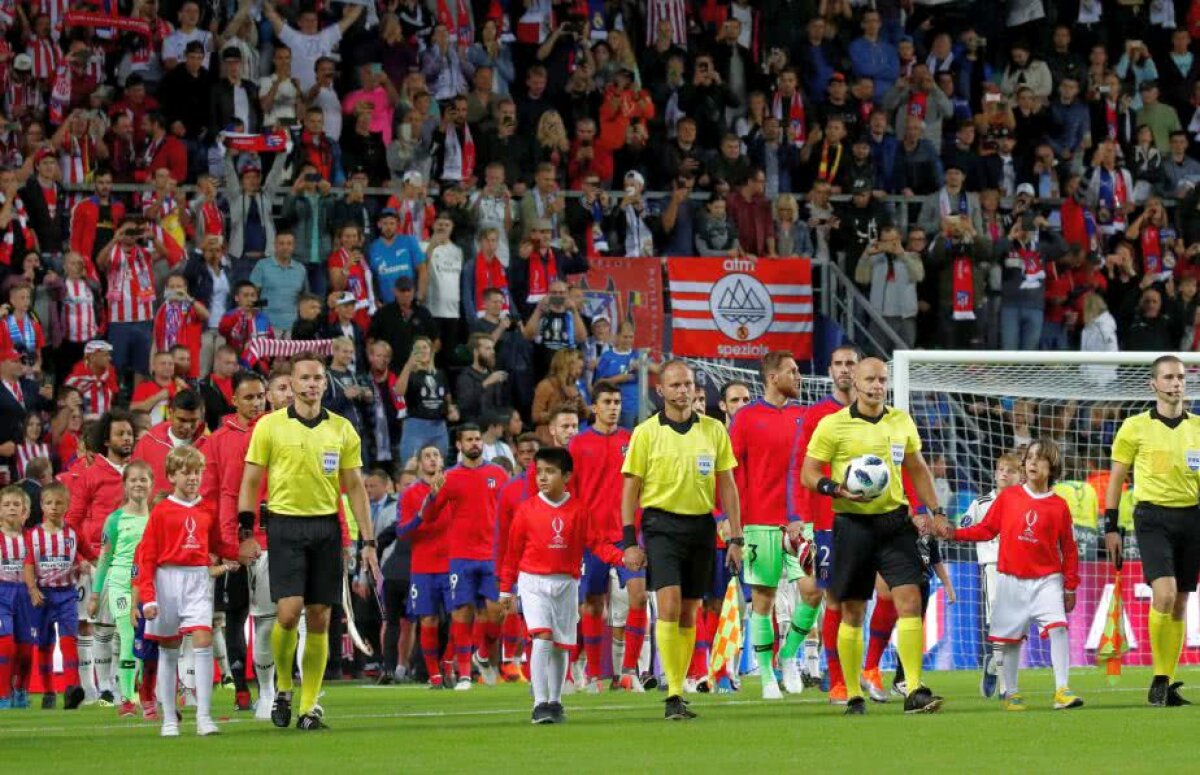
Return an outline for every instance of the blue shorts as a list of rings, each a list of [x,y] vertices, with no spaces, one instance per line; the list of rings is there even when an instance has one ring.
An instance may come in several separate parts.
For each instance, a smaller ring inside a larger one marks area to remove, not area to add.
[[[24,583],[0,583],[0,637],[4,636],[13,637],[16,643],[32,645],[37,642],[37,617],[26,587]],[[75,598],[74,590],[70,590],[73,603]]]
[[[134,636],[134,645],[133,650],[135,658],[144,662],[156,662],[159,658],[159,646],[154,640],[145,638],[145,626],[146,620],[139,616],[137,619]],[[139,603],[138,609],[141,613],[142,607]]]
[[[816,554],[814,561],[816,583],[819,589],[828,589],[832,579],[833,557],[833,530],[823,530],[814,532],[814,541]]]
[[[451,600],[452,607],[456,609],[468,605],[481,606],[487,601],[497,601],[499,596],[494,561],[487,560],[451,559],[449,565]]]
[[[706,599],[723,600],[729,583],[732,576],[726,564],[726,549],[718,547],[715,551],[712,589]],[[739,574],[740,584],[742,588],[743,596],[746,601],[750,601],[750,590]]]
[[[448,614],[452,609],[451,592],[449,574],[443,573],[413,573],[410,584],[407,614],[412,617],[437,616],[444,613]]]
[[[579,588],[579,598],[581,603],[587,596],[600,596],[608,594],[609,582],[609,565],[588,550],[584,551]]]
[[[77,591],[73,586],[69,588],[41,588],[44,599],[42,606],[33,609],[37,625],[38,638],[37,643],[39,647],[52,646],[55,641],[57,624],[57,637],[77,637],[78,630]]]

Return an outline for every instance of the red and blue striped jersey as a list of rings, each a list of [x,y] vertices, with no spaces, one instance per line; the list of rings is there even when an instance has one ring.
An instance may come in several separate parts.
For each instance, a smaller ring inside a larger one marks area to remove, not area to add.
[[[12,535],[5,533],[0,535],[0,583],[17,583],[24,584],[23,568],[27,549],[24,535],[18,534]]]
[[[39,588],[69,588],[74,586],[76,579],[78,539],[74,529],[65,526],[58,530],[48,529],[44,524],[26,531],[26,554],[25,563],[34,567]]]

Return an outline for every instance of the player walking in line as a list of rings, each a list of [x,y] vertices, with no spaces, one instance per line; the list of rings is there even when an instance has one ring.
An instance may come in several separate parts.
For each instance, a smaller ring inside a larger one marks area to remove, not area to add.
[[[257,558],[256,547],[249,545],[259,510],[264,468],[267,476],[267,528],[271,557],[268,569],[271,598],[276,603],[276,619],[271,636],[277,687],[271,722],[282,728],[290,725],[292,713],[293,670],[302,613],[305,619],[307,633],[301,657],[303,679],[297,729],[317,730],[325,727],[323,711],[317,703],[328,657],[328,631],[332,605],[341,600],[344,573],[341,525],[338,516],[342,490],[346,491],[363,546],[361,557],[373,579],[380,577],[367,494],[362,476],[361,441],[350,422],[320,406],[328,382],[324,363],[318,356],[302,354],[293,359],[291,382],[294,404],[260,418],[252,433],[238,503],[239,534],[243,542],[239,552],[243,561]]]
[[[150,512],[149,498],[154,485],[154,473],[148,463],[131,460],[122,473],[125,496],[120,508],[111,513],[104,526],[101,554],[95,568],[93,585],[87,606],[89,616],[95,616],[103,601],[112,613],[119,636],[118,679],[123,700],[117,711],[121,717],[132,717],[137,713],[133,702],[139,661],[134,644],[144,638],[136,632],[132,608],[132,571],[137,547],[144,533]],[[142,659],[140,698],[143,719],[157,720],[157,704],[154,690],[157,671],[157,654],[155,650],[154,659]]]
[[[865,606],[873,591],[877,572],[891,589],[899,617],[897,624],[897,649],[907,677],[909,690],[905,703],[905,713],[936,712],[944,701],[921,683],[924,631],[921,619],[920,585],[924,571],[917,545],[918,535],[929,532],[930,520],[926,515],[909,516],[901,472],[908,472],[920,498],[941,526],[946,520],[934,491],[932,478],[920,451],[921,441],[914,423],[905,411],[884,405],[888,382],[887,364],[872,356],[860,362],[855,372],[856,399],[852,404],[821,421],[810,440],[802,469],[804,487],[833,499],[835,540],[833,575],[830,592],[843,608],[837,642],[848,693],[847,715],[865,714],[865,704],[859,679],[863,654],[863,622]],[[841,476],[853,459],[866,454],[876,455],[888,464],[890,477],[884,493],[869,502],[822,472],[826,463],[834,476]]]
[[[1113,440],[1111,473],[1105,498],[1105,545],[1111,561],[1120,569],[1122,561],[1122,548],[1118,522],[1122,488],[1132,468],[1136,486],[1135,531],[1144,577],[1153,592],[1148,626],[1154,673],[1148,696],[1149,705],[1161,707],[1191,704],[1178,692],[1182,682],[1173,681],[1185,636],[1185,613],[1190,594],[1196,589],[1200,565],[1200,418],[1185,410],[1186,375],[1183,363],[1175,356],[1163,355],[1152,363],[1149,386],[1156,398],[1155,408],[1125,419]]]
[[[751,586],[750,640],[758,666],[763,699],[783,699],[773,668],[775,635],[773,612],[776,592],[784,572],[784,531],[794,541],[802,540],[803,523],[796,514],[788,515],[786,493],[790,453],[805,410],[799,403],[799,370],[793,355],[786,350],[767,353],[760,364],[765,396],[739,409],[728,431],[737,466],[733,472],[742,506],[743,529],[745,536],[745,582]],[[793,650],[788,691],[798,693],[802,688],[796,669]]]
[[[492,648],[498,640],[502,612],[499,608],[495,558],[496,545],[496,502],[499,490],[508,477],[502,467],[484,461],[481,432],[477,425],[465,423],[456,428],[456,446],[462,461],[431,482],[432,501],[425,513],[425,521],[432,523],[444,517],[448,523],[446,530],[452,612],[451,635],[454,644],[458,676],[455,689],[461,691],[470,690],[472,663],[486,683],[494,684],[497,676],[490,663]]]
[[[585,548],[589,546],[594,555],[610,565],[621,563],[625,555],[606,536],[591,525],[585,504],[565,490],[572,473],[572,456],[562,448],[547,448],[536,452],[538,496],[521,503],[514,518],[500,575],[502,603],[507,611],[513,608],[513,588],[517,585],[532,644],[531,681],[535,704],[531,719],[533,723],[563,723],[565,716],[560,700],[567,672],[570,646],[574,644],[579,616],[579,582]]]
[[[246,453],[254,426],[263,414],[266,402],[267,382],[259,373],[243,371],[233,375],[232,384],[234,413],[224,417],[219,428],[209,436],[202,450],[207,462],[201,488],[202,498],[215,509],[225,543],[239,544],[239,557],[245,561],[247,578],[241,580],[249,594],[249,607],[225,611],[231,643],[242,643],[240,650],[235,647],[232,662],[236,664],[245,656],[244,641],[241,636],[247,612],[254,618],[254,663],[259,692],[255,718],[269,720],[274,694],[274,667],[270,636],[274,622],[274,608],[271,603],[269,582],[266,576],[266,540],[260,521],[246,541],[246,552],[241,552],[238,519],[238,503]],[[250,702],[243,669],[234,678],[236,686],[235,703],[238,710],[249,710]],[[231,586],[241,570],[226,575],[226,584]]]
[[[973,500],[960,519],[960,527],[969,527],[982,523],[999,494],[1009,487],[1021,482],[1021,461],[1015,454],[1004,454],[997,459],[994,475],[994,487],[990,492]],[[985,619],[985,626],[990,628],[995,607],[998,578],[997,566],[1000,538],[975,543],[976,557],[981,573]],[[999,662],[1001,646],[993,641],[986,646],[980,689],[982,696],[990,698],[996,695],[999,679]],[[1007,689],[1001,683],[999,690],[1002,697]]]
[[[696,717],[683,698],[684,682],[695,638],[696,613],[702,598],[711,588],[716,532],[712,516],[718,489],[730,529],[726,559],[734,571],[741,570],[743,541],[740,502],[732,471],[736,466],[727,431],[717,420],[697,414],[692,405],[696,385],[691,368],[681,361],[670,361],[661,368],[658,388],[665,408],[638,426],[634,431],[623,468],[622,517],[625,563],[628,568],[648,567],[647,583],[656,593],[658,609],[656,632],[660,658],[669,684],[664,717],[671,721]],[[639,504],[642,508],[642,535],[646,549],[639,547],[635,521]]]
[[[620,546],[622,539],[620,500],[622,478],[621,471],[631,434],[619,425],[623,405],[620,386],[601,380],[593,388],[593,425],[571,439],[569,448],[574,470],[570,477],[571,488],[591,525],[591,530],[611,546]],[[604,615],[609,590],[610,564],[589,550],[585,550],[581,585],[584,598],[582,617],[582,632],[587,664],[587,682],[584,692],[600,693]],[[627,590],[629,611],[625,623],[626,642],[620,669],[620,688],[634,692],[642,690],[638,675],[638,663],[648,618],[645,573],[641,570],[631,572],[622,565],[617,568],[619,584]]]
[[[210,506],[199,497],[204,465],[203,454],[189,445],[170,451],[165,462],[165,474],[175,491],[153,508],[135,556],[134,573],[137,579],[141,614],[146,620],[145,636],[159,643],[158,697],[163,706],[162,737],[178,737],[179,723],[176,711],[175,686],[179,649],[184,635],[192,634],[196,676],[197,735],[206,736],[220,732],[211,716],[214,663],[212,630],[213,612],[213,578],[236,565],[237,546],[222,542],[220,526]],[[226,562],[210,567],[210,556],[218,556]]]
[[[506,554],[508,531],[518,506],[531,496],[529,492],[531,477],[535,483],[534,457],[540,445],[535,434],[527,433],[518,438],[516,454],[519,473],[505,483],[498,496],[497,513],[498,531],[497,556],[503,558]],[[526,655],[527,632],[522,613],[514,609],[507,613],[502,624],[502,652],[501,675],[503,680],[511,682],[523,680],[527,677],[528,666],[526,658],[524,674],[518,665]],[[555,417],[551,422],[551,435],[555,433],[556,421]]]
[[[1019,654],[1031,622],[1037,622],[1043,637],[1049,639],[1056,689],[1052,704],[1055,709],[1080,708],[1084,701],[1071,691],[1068,684],[1070,657],[1067,616],[1074,608],[1079,580],[1077,551],[1069,505],[1051,489],[1063,466],[1060,448],[1049,439],[1039,439],[1028,445],[1023,460],[1025,484],[1006,488],[996,499],[981,524],[955,529],[944,525],[939,535],[959,541],[985,541],[1000,537],[995,607],[988,639],[1001,645],[1001,665],[1006,689],[1005,708],[1014,712],[1027,709],[1018,687]]]
[[[859,351],[855,346],[843,345],[831,354],[828,372],[832,385],[832,393],[806,409],[790,458],[789,472],[788,511],[790,515],[799,514],[804,521],[812,526],[815,554],[814,586],[824,594],[825,611],[821,631],[821,640],[825,652],[829,681],[829,700],[831,704],[846,704],[847,693],[837,646],[838,633],[842,617],[840,605],[829,592],[834,558],[834,515],[831,500],[819,496],[804,486],[801,480],[802,466],[810,439],[823,419],[849,406],[854,400],[854,373],[860,359]],[[808,635],[804,626],[810,613],[803,607],[796,610],[780,655],[781,663],[789,652],[792,656]],[[822,467],[821,476],[830,476],[828,465]],[[804,606],[813,607],[807,599]]]
[[[43,523],[26,532],[25,581],[33,607],[38,634],[39,670],[43,688],[42,709],[55,708],[55,695],[52,685],[55,636],[57,635],[66,687],[64,698],[64,709],[76,709],[84,700],[84,692],[79,683],[77,643],[77,608],[76,579],[78,563],[78,539],[73,530],[63,524],[69,501],[69,494],[64,484],[53,482],[44,487],[41,494]]]
[[[446,532],[450,520],[442,520],[422,524],[420,513],[430,495],[432,482],[441,475],[443,464],[442,453],[436,444],[427,444],[417,452],[418,479],[403,492],[400,499],[398,520],[395,528],[386,528],[379,537],[382,547],[394,540],[411,540],[411,574],[408,614],[418,618],[420,651],[429,677],[429,689],[443,688],[445,679],[439,657],[439,618],[452,612],[448,550]]]
[[[79,555],[86,564],[80,565],[78,598],[80,672],[82,685],[89,700],[97,695],[102,706],[114,705],[111,671],[112,657],[111,646],[114,633],[113,614],[105,608],[103,599],[95,617],[89,618],[87,612],[87,596],[92,587],[91,566],[99,557],[103,527],[109,515],[119,507],[124,497],[123,469],[130,460],[134,444],[134,430],[131,415],[121,410],[111,410],[100,417],[88,442],[88,449],[96,453],[87,467],[82,469],[71,487],[71,501],[66,520],[79,537]],[[93,619],[96,624],[93,642]]]
[[[25,560],[28,550],[22,529],[29,513],[29,496],[20,485],[10,485],[0,490],[0,710],[28,708],[27,683],[31,669],[32,650],[37,638],[37,624],[24,573]]]

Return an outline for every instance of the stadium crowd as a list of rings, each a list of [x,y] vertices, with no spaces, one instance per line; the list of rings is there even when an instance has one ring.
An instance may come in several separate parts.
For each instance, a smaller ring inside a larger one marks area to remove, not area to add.
[[[560,417],[588,423],[597,380],[619,385],[624,428],[636,422],[637,360],[630,322],[585,317],[581,289],[570,282],[597,256],[805,256],[842,267],[904,344],[964,348],[1194,350],[1200,269],[1200,2],[825,0],[569,0],[341,0],[313,4],[136,0],[132,3],[16,2],[0,9],[0,79],[7,122],[0,130],[0,477],[31,493],[29,526],[41,521],[41,489],[59,477],[73,489],[68,523],[78,528],[95,487],[114,487],[98,460],[144,460],[160,470],[170,447],[199,442],[239,418],[234,383],[245,369],[286,376],[286,356],[317,348],[328,355],[327,409],[348,418],[362,437],[376,534],[396,520],[396,498],[424,471],[418,453],[431,447],[453,464],[455,427],[478,426],[483,457],[515,474],[529,467],[536,447],[565,443]],[[387,626],[402,645],[379,645],[380,606],[359,582],[358,627],[392,663],[371,666],[385,676],[407,664],[414,634],[395,611]],[[403,597],[407,541],[400,540],[383,569]],[[129,446],[112,429],[131,419]]]

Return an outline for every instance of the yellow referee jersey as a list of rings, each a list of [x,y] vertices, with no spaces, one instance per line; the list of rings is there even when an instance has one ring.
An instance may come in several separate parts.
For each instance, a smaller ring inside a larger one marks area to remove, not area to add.
[[[1165,419],[1153,409],[1130,417],[1123,422],[1114,439],[1112,449],[1112,460],[1133,468],[1136,502],[1146,502],[1165,507],[1179,508],[1195,506],[1200,500],[1200,417],[1187,413],[1176,419]]]
[[[822,419],[810,439],[806,454],[815,459],[829,464],[833,479],[841,482],[851,460],[862,455],[870,454],[878,456],[888,464],[890,474],[888,488],[872,501],[860,502],[837,498],[833,500],[834,513],[881,514],[891,512],[907,504],[903,486],[901,467],[905,454],[920,452],[921,442],[914,421],[905,411],[885,406],[883,414],[874,419],[859,414],[856,402],[848,406]]]
[[[737,466],[726,427],[715,419],[695,414],[685,423],[673,423],[661,411],[634,428],[621,473],[637,476],[642,480],[641,504],[642,508],[654,508],[677,514],[710,516],[715,506],[715,482],[717,473],[731,470]]]
[[[268,480],[268,507],[272,513],[289,516],[317,516],[337,513],[340,500],[340,471],[362,467],[360,437],[348,420],[323,408],[318,416],[312,420],[301,419],[291,407],[265,415],[256,423],[245,458],[249,462],[266,468]]]

